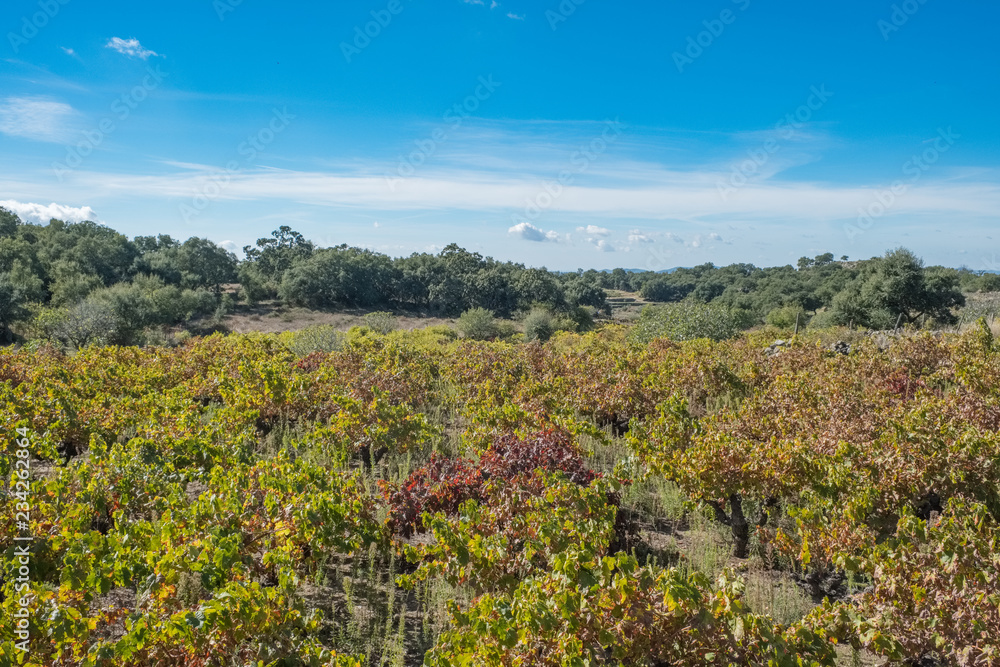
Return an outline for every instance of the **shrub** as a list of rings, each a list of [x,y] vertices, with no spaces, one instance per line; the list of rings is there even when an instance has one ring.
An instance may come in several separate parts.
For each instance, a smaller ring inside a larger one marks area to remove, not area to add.
[[[224,293],[219,300],[219,302],[213,317],[217,322],[232,314],[235,310],[235,300],[232,295],[228,293]]]
[[[839,322],[835,313],[830,310],[824,310],[809,318],[808,327],[813,330],[830,328],[839,326]]]
[[[521,437],[511,434],[499,435],[480,459],[479,465],[486,477],[512,480],[522,475],[529,475],[534,471],[540,469],[552,472],[557,471],[565,473],[571,481],[583,485],[587,485],[596,478],[596,474],[587,467],[579,450],[565,434],[548,431]]]
[[[705,338],[717,341],[731,338],[752,324],[752,317],[745,312],[728,308],[719,304],[703,304],[691,301],[674,304],[644,307],[639,318],[631,333],[632,340],[642,343],[647,343],[657,338],[667,338],[677,341],[691,340]]]
[[[458,337],[458,333],[450,327],[446,325],[436,325],[425,329],[426,333],[441,337],[447,340],[456,340]]]
[[[365,315],[364,319],[364,323],[368,328],[377,333],[384,335],[391,333],[399,328],[398,320],[393,313],[384,311],[377,311]]]
[[[801,329],[806,327],[810,318],[800,306],[786,306],[769,311],[765,318],[765,322],[769,325],[782,329],[794,329],[797,322]]]
[[[105,304],[89,301],[85,301],[69,309],[64,316],[53,328],[53,337],[60,342],[80,350],[91,344],[102,343],[111,338],[116,338],[118,335],[116,318],[111,307]]]
[[[534,309],[528,315],[524,321],[524,332],[526,341],[546,341],[552,336],[555,331],[555,323],[552,315],[549,311],[542,309]]]
[[[509,433],[496,436],[489,448],[477,462],[461,459],[448,459],[434,455],[428,465],[415,471],[399,486],[383,482],[380,486],[389,506],[387,525],[392,532],[408,537],[424,530],[422,519],[424,512],[434,514],[440,512],[452,515],[457,514],[462,503],[468,500],[484,501],[488,495],[484,486],[488,480],[497,480],[541,494],[545,489],[536,485],[540,478],[534,476],[535,471],[562,472],[574,483],[585,487],[599,476],[587,467],[578,447],[564,434],[547,431],[520,437]]]
[[[305,357],[316,352],[328,353],[342,350],[347,337],[345,333],[337,330],[332,325],[319,325],[308,327],[292,334],[288,347],[295,354],[300,357]]]
[[[410,474],[400,488],[383,482],[381,486],[389,506],[387,525],[392,532],[408,538],[422,528],[422,516],[425,512],[432,513],[442,512],[453,514],[457,512],[461,504],[468,499],[481,499],[482,472],[470,462],[460,459],[443,458],[435,454],[426,466]]]
[[[462,313],[457,322],[457,328],[465,338],[476,340],[488,340],[497,338],[500,332],[494,314],[485,308],[473,308]]]

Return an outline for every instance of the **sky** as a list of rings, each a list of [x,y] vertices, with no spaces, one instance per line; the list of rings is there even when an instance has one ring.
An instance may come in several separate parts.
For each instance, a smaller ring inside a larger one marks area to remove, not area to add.
[[[981,0],[846,0],[836,3],[748,0],[613,3],[604,0],[368,0],[322,3],[287,0],[173,0],[167,1],[5,0],[0,12],[0,204],[32,222],[95,220],[130,235],[202,236],[237,250],[285,224],[325,247],[345,243],[396,255],[438,251],[452,242],[486,255],[556,270],[621,267],[654,270],[710,262],[782,265],[827,252],[857,260],[905,245],[930,263],[1000,271],[1000,125],[996,121],[1000,89],[1000,4]]]

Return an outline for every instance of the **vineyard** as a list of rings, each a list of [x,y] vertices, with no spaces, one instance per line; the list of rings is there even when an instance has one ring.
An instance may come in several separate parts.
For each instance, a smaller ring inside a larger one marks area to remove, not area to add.
[[[774,334],[752,333],[728,341],[640,342],[615,325],[587,334],[561,333],[545,343],[467,342],[442,329],[380,334],[357,328],[333,351],[316,350],[288,335],[214,335],[172,347],[88,347],[72,355],[44,346],[0,349],[0,427],[3,432],[0,595],[4,616],[0,665],[141,667],[318,666],[355,667],[770,665],[1000,665],[1000,345],[983,321],[963,334],[869,337],[821,329],[774,347]]]

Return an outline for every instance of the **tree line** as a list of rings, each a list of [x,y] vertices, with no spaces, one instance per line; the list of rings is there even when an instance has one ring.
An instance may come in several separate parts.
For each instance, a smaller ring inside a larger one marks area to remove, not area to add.
[[[175,325],[199,318],[220,321],[241,301],[250,305],[275,300],[286,305],[311,309],[374,308],[420,311],[450,318],[474,309],[508,319],[539,310],[575,318],[581,309],[607,310],[607,290],[637,292],[648,302],[699,302],[737,313],[739,322],[783,324],[794,321],[890,328],[894,323],[953,322],[954,309],[964,304],[964,292],[1000,291],[1000,276],[944,267],[926,267],[910,252],[901,248],[878,258],[857,262],[835,261],[832,253],[799,260],[798,266],[759,268],[749,263],[719,267],[709,264],[669,272],[599,271],[555,272],[496,260],[451,244],[437,254],[419,253],[397,258],[347,244],[322,249],[286,225],[244,249],[244,259],[209,240],[196,237],[181,241],[166,235],[129,237],[94,222],[68,223],[53,219],[46,225],[24,223],[13,213],[0,207],[0,335],[11,341],[16,324],[30,322],[35,331],[75,345],[94,331],[106,332],[103,343],[137,342],[148,328]]]

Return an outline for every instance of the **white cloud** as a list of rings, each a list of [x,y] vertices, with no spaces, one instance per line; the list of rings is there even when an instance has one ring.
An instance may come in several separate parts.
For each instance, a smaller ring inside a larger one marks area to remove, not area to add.
[[[588,239],[588,241],[594,245],[599,251],[604,252],[616,252],[614,245],[603,239]]]
[[[711,240],[716,241],[721,241],[723,240],[721,236],[717,233],[713,233],[715,232],[709,234],[708,238]]]
[[[550,241],[555,242],[559,240],[559,234],[553,231],[544,231],[527,222],[523,222],[509,228],[508,233],[519,237],[524,240],[536,242],[541,242]]]
[[[18,215],[21,221],[42,224],[46,224],[53,218],[73,223],[88,220],[97,221],[97,215],[90,206],[74,207],[53,203],[46,205],[35,203],[24,203],[13,200],[0,201],[0,206],[9,210]]]
[[[9,97],[0,104],[0,132],[8,135],[22,137],[35,140],[60,143],[68,140],[72,133],[71,123],[78,113],[69,105],[52,99],[40,97]]]
[[[511,12],[507,14],[508,18],[510,18],[516,20],[524,21],[525,19],[525,15],[518,15],[512,12]]]
[[[589,225],[585,227],[578,227],[576,231],[593,236],[608,236],[612,233],[609,229],[593,225]]]
[[[640,229],[632,229],[629,234],[628,239],[630,243],[653,243],[653,239],[650,235],[644,234]]]
[[[142,46],[138,39],[132,38],[126,40],[118,37],[112,37],[105,46],[126,56],[138,58],[145,60],[152,56],[160,56],[156,52],[147,49]]]

